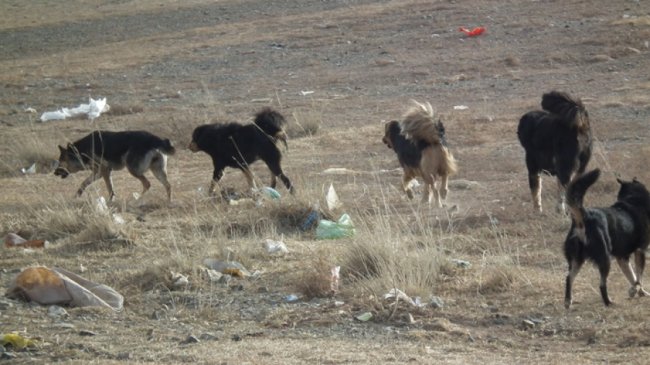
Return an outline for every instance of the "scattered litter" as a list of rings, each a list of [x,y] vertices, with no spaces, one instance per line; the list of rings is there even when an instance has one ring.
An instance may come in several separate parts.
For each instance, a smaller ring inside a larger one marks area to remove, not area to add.
[[[451,262],[455,264],[456,264],[457,267],[464,268],[469,268],[471,265],[472,264],[468,261],[457,259],[450,259]]]
[[[67,304],[73,306],[100,306],[110,308],[119,312],[123,307],[124,297],[106,285],[95,283],[73,273],[60,268],[50,268],[39,266],[25,269],[14,278],[6,292],[8,297],[25,299],[45,305],[54,304]]]
[[[22,175],[23,174],[35,174],[36,172],[36,163],[33,163],[32,165],[26,168],[21,168]]]
[[[303,222],[300,227],[302,231],[306,231],[312,228],[317,222],[320,218],[320,208],[318,204],[315,204],[314,206]]]
[[[114,213],[112,214],[113,220],[116,224],[121,224],[119,225],[125,224],[125,220],[124,219],[121,215]]]
[[[459,30],[460,31],[464,33],[469,37],[472,37],[480,35],[484,33],[486,29],[485,27],[476,27],[471,30],[468,29],[463,27],[460,27]]]
[[[67,108],[62,108],[56,111],[49,111],[42,114],[40,118],[41,122],[45,122],[53,120],[63,120],[67,118],[72,118],[87,115],[88,119],[93,120],[100,116],[101,114],[110,110],[110,106],[106,102],[106,98],[96,100],[89,97],[89,104],[81,104],[77,107],[71,109]]]
[[[184,288],[188,286],[189,285],[189,281],[188,277],[180,273],[175,272],[171,272],[172,287],[177,288]]]
[[[52,305],[48,307],[48,313],[47,315],[52,318],[58,319],[63,318],[68,316],[68,315],[67,311],[63,308],[57,305]]]
[[[106,200],[103,196],[100,196],[100,197],[96,199],[96,202],[95,209],[97,213],[106,214],[108,214],[109,210]]]
[[[292,303],[290,302],[295,302],[299,300],[299,297],[297,295],[293,294],[290,294],[284,297],[285,302]]]
[[[256,204],[256,203],[253,199],[249,198],[242,198],[240,199],[232,199],[228,200],[228,204],[232,206],[242,205],[249,204]]]
[[[284,254],[289,252],[284,242],[280,241],[275,241],[267,238],[263,244],[268,254],[274,254],[278,253],[280,254]]]
[[[524,319],[522,322],[523,327],[526,329],[531,329],[535,327],[535,323],[532,321],[528,319]]]
[[[281,194],[276,190],[270,187],[263,187],[261,190],[266,196],[274,200],[277,200],[281,198]]]
[[[345,168],[328,168],[321,173],[326,174],[353,174],[356,172],[355,171]]]
[[[417,188],[421,186],[421,185],[417,179],[414,179],[410,181],[407,186],[409,188]]]
[[[340,277],[340,266],[336,266],[331,268],[330,288],[332,293],[334,294],[338,293],[339,289]]]
[[[321,219],[318,224],[316,231],[316,239],[335,239],[340,238],[349,237],[353,236],[356,232],[351,219],[348,214],[343,214],[337,222]]]
[[[213,259],[205,259],[203,262],[204,265],[209,268],[217,271],[223,274],[225,274],[240,278],[252,276],[252,275],[241,263],[234,261],[224,261]]]
[[[329,211],[332,211],[341,207],[342,205],[336,192],[333,186],[333,184],[330,184],[328,191],[326,195],[326,200],[327,206]]]
[[[383,298],[386,299],[390,299],[395,298],[399,300],[403,300],[404,301],[411,305],[416,306],[416,302],[404,292],[396,288],[392,288],[388,293],[384,294]]]
[[[430,305],[434,308],[443,308],[444,306],[444,301],[440,297],[431,295],[433,296],[430,297]]]
[[[4,245],[8,248],[12,247],[29,248],[44,248],[50,246],[50,242],[45,240],[27,240],[20,236],[16,234],[12,233],[8,233],[5,237]]]
[[[469,109],[469,107],[465,105],[456,105],[452,108],[455,110],[465,110]]]
[[[134,191],[132,195],[135,200],[139,200],[141,196],[139,193],[135,192]],[[198,188],[201,189],[203,188]]]
[[[337,307],[343,306],[345,303],[346,302],[342,301],[335,300],[334,302],[334,306]]]
[[[362,322],[366,322],[373,318],[373,316],[371,312],[366,312],[354,317],[358,320]]]
[[[19,351],[25,348],[35,346],[35,341],[28,338],[22,336],[16,333],[12,333],[8,334],[3,334],[0,338],[0,344],[5,347],[12,347],[13,350]]]
[[[28,107],[24,109],[24,112],[33,114],[37,113],[37,110],[32,107]]]
[[[314,91],[300,91],[300,95],[304,96],[309,95],[314,93]]]

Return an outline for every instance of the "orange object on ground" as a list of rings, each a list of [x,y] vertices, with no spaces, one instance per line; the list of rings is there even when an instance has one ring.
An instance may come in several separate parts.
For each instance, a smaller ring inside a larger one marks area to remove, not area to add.
[[[484,33],[486,29],[483,27],[475,27],[474,29],[470,30],[466,28],[462,27],[460,27],[459,30],[467,35],[467,36],[472,37],[480,35]]]
[[[18,235],[13,233],[9,233],[5,238],[5,247],[37,248],[42,248],[47,246],[50,242],[43,240],[26,240]]]

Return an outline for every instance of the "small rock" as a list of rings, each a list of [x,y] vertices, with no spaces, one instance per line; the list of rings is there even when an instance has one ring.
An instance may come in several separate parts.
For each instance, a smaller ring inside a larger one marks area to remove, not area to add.
[[[79,333],[80,336],[95,336],[98,335],[94,332],[87,330],[81,330]]]
[[[231,291],[243,291],[244,289],[244,285],[242,284],[236,284],[238,285],[234,285],[230,287]]]
[[[204,333],[199,336],[199,338],[200,340],[205,341],[215,341],[219,339],[216,335],[209,333]]]
[[[525,329],[531,329],[535,327],[535,323],[533,321],[526,319],[522,321],[522,324]]]
[[[127,352],[121,352],[123,353],[119,353],[116,355],[116,359],[119,360],[124,361],[122,360],[127,360],[131,359],[131,354]]]
[[[55,305],[51,305],[48,309],[48,316],[56,319],[61,318],[69,316],[68,315],[67,311],[63,308],[59,306]]]
[[[222,276],[218,281],[218,283],[223,284],[227,284],[232,280],[232,276],[230,275],[222,275]]]
[[[154,310],[151,315],[150,318],[154,320],[159,320],[163,317],[162,316],[159,310]]]
[[[472,264],[468,261],[457,259],[451,259],[450,261],[456,265],[457,267],[464,268],[469,268],[471,265]]]
[[[232,341],[238,342],[242,340],[242,337],[240,335],[236,334],[231,337]]]
[[[444,306],[444,302],[441,297],[435,296],[431,296],[430,301],[430,305],[434,308],[443,308]]]
[[[220,282],[220,281],[223,276],[223,274],[215,270],[211,269],[206,269],[205,272],[209,281],[212,282]]]
[[[196,336],[190,335],[184,340],[180,342],[182,343],[180,344],[191,344],[198,343],[201,341]]]

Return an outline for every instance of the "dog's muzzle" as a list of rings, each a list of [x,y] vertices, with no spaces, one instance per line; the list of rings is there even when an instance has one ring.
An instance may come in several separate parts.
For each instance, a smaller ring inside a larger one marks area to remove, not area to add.
[[[59,176],[62,178],[66,178],[70,174],[68,170],[64,169],[64,168],[59,167],[55,169],[54,174],[55,176]]]
[[[188,149],[193,152],[198,152],[199,150],[199,148],[196,142],[192,141],[188,146]]]

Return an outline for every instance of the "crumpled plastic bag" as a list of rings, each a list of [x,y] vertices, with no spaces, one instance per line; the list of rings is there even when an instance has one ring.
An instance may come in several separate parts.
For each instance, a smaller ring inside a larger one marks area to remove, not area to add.
[[[95,283],[66,270],[59,268],[49,268],[40,266],[27,268],[17,275],[11,283],[6,295],[10,297],[27,299],[44,305],[57,304],[65,304],[73,306],[99,306],[108,308],[118,311],[122,310],[124,299],[122,295],[106,285]]]
[[[342,214],[337,222],[326,220],[320,220],[316,229],[316,239],[335,239],[340,238],[349,237],[353,236],[356,232],[351,219],[348,214]]]
[[[45,112],[41,115],[40,120],[41,122],[45,122],[53,120],[63,120],[67,118],[72,118],[87,115],[88,119],[93,120],[101,115],[101,114],[110,110],[110,106],[106,102],[106,98],[96,100],[89,97],[89,104],[81,104],[74,108],[62,108],[58,110]]]
[[[28,338],[24,337],[17,333],[11,333],[7,334],[0,335],[0,344],[4,347],[10,347],[14,350],[20,351],[25,348],[35,346],[35,342]]]

